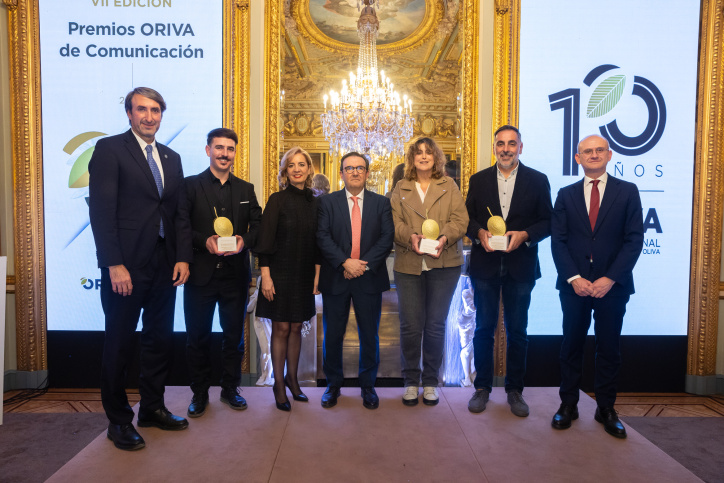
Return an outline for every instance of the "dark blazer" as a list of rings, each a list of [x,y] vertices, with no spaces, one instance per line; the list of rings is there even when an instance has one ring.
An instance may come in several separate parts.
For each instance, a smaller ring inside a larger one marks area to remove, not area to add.
[[[321,265],[318,289],[324,294],[339,294],[349,290],[351,281],[344,278],[344,269],[342,264],[350,257],[352,246],[351,221],[345,188],[319,198],[319,212],[317,242],[321,256]],[[360,259],[368,262],[368,271],[354,281],[357,287],[367,293],[380,293],[390,289],[389,276],[387,270],[386,260],[391,251],[394,237],[394,227],[389,199],[365,189],[362,210],[362,222],[360,248]]]
[[[486,252],[480,243],[477,235],[480,228],[486,229],[489,216],[488,207],[494,216],[502,216],[498,191],[497,176],[497,164],[485,169],[471,176],[466,201],[469,218],[467,235],[473,242],[469,271],[471,277],[483,279],[494,278],[500,276],[501,259],[505,259],[506,268],[513,279],[522,282],[532,282],[541,277],[540,267],[538,259],[538,243],[550,235],[550,223],[552,208],[550,193],[550,186],[546,175],[519,162],[514,189],[506,223],[507,231],[526,231],[530,239],[528,243],[523,243],[510,254],[502,251]]]
[[[219,256],[209,253],[206,247],[207,238],[216,234],[213,227],[215,217],[214,208],[218,203],[212,185],[214,176],[208,168],[200,174],[190,176],[185,179],[185,188],[179,202],[179,232],[183,242],[193,246],[193,260],[190,270],[189,283],[196,285],[206,285],[211,278]],[[244,241],[244,249],[238,254],[224,257],[224,261],[232,264],[239,278],[246,282],[250,281],[250,273],[249,250],[255,247],[262,211],[256,198],[253,185],[231,174],[227,182],[231,183],[231,193],[232,213],[230,218],[234,228],[234,235],[241,235]]]
[[[180,157],[177,153],[156,141],[164,175],[164,189],[160,197],[145,155],[132,131],[98,140],[89,163],[89,210],[91,226],[95,241],[99,268],[123,264],[128,268],[140,268],[150,261],[158,238],[160,223],[163,218],[167,255],[172,268],[176,262],[191,262],[191,250],[178,245],[178,235],[176,231],[176,214],[179,195],[184,178]]]
[[[632,271],[642,250],[644,237],[642,207],[638,190],[635,184],[621,180],[609,175],[597,219],[595,229],[591,229],[584,196],[583,179],[573,184],[560,189],[555,204],[552,222],[551,250],[558,273],[556,285],[557,290],[575,293],[572,286],[566,281],[577,274],[593,282],[604,275],[616,282],[608,293],[612,295],[629,295],[635,293]]]

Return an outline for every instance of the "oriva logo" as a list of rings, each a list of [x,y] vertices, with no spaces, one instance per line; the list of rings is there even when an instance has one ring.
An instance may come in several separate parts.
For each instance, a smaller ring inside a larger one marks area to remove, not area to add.
[[[84,277],[80,278],[80,283],[83,288],[87,290],[93,290],[91,289],[99,290],[101,286],[101,279],[92,279]]]

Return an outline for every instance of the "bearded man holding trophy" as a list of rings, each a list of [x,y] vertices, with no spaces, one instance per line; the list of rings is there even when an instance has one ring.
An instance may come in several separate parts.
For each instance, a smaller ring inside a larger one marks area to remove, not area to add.
[[[185,191],[179,199],[179,223],[185,240],[193,246],[193,261],[190,268],[191,274],[184,288],[184,308],[187,336],[186,354],[193,395],[187,414],[196,419],[204,414],[209,402],[209,388],[212,384],[210,354],[213,315],[218,303],[220,324],[223,332],[221,352],[222,366],[220,401],[236,410],[246,409],[247,405],[238,388],[241,377],[241,364],[244,351],[243,332],[250,279],[250,261],[249,250],[255,247],[262,211],[256,199],[253,185],[231,174],[238,138],[232,129],[216,128],[207,135],[206,153],[210,161],[210,167],[201,173],[185,178]]]
[[[520,417],[529,416],[529,408],[522,396],[526,368],[528,311],[535,282],[541,275],[538,257],[538,243],[550,235],[552,208],[549,182],[545,175],[522,164],[519,159],[523,146],[518,128],[505,124],[496,130],[494,137],[496,164],[471,176],[466,202],[469,219],[467,234],[473,242],[469,272],[474,292],[474,303],[477,309],[475,334],[473,339],[475,367],[477,373],[474,383],[475,391],[467,406],[470,412],[479,413],[485,410],[493,385],[493,352],[496,326],[498,322],[501,293],[503,304],[503,316],[507,339],[505,388],[512,413]]]
[[[436,405],[439,400],[437,388],[440,382],[438,376],[442,362],[448,309],[460,276],[463,261],[462,240],[468,225],[468,214],[461,194],[453,179],[444,175],[445,156],[439,146],[431,138],[421,138],[410,145],[406,155],[404,177],[396,185],[390,199],[395,230],[395,249],[394,274],[399,306],[402,373],[405,389],[402,400],[405,405],[412,406],[418,404],[419,386],[423,385],[423,404]]]

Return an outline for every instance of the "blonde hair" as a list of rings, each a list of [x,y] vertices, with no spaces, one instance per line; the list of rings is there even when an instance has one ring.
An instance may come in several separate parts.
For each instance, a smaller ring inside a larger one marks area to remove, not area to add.
[[[288,150],[283,156],[280,162],[280,167],[277,179],[278,179],[280,189],[284,189],[289,185],[287,174],[288,163],[298,154],[302,154],[309,166],[309,170],[307,178],[305,181],[305,187],[311,188],[312,184],[312,179],[315,173],[314,170],[314,166],[310,155],[303,149],[301,147],[295,146]]]
[[[431,177],[437,180],[445,175],[444,167],[446,159],[442,150],[433,139],[426,137],[421,137],[409,146],[408,150],[405,157],[405,167],[404,178],[413,181],[417,181],[416,169],[414,163],[414,158],[421,144],[425,144],[429,151],[432,153],[434,161]]]

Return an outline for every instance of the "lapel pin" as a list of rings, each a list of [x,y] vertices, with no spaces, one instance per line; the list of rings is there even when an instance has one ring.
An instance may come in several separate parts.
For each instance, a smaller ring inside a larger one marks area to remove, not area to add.
[[[164,154],[164,158],[168,158],[168,155]]]

